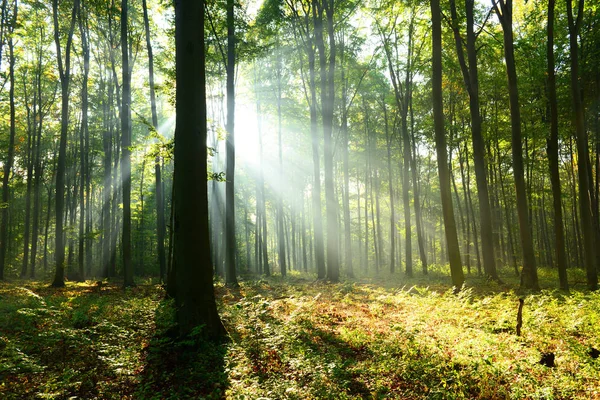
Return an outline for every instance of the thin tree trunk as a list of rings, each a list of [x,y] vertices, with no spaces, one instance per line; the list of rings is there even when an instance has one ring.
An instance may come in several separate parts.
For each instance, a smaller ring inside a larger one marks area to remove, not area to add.
[[[566,0],[568,21],[571,64],[571,88],[576,136],[579,196],[579,201],[584,252],[584,258],[588,288],[595,291],[598,287],[598,277],[596,253],[596,241],[597,235],[594,229],[592,204],[589,198],[593,196],[588,177],[590,167],[587,131],[585,127],[584,107],[581,98],[581,91],[579,81],[578,36],[583,18],[584,0],[577,0],[577,16],[573,17],[572,0]]]
[[[161,164],[160,155],[155,158],[155,192],[157,215],[157,244],[160,278],[164,281],[166,272],[165,251],[164,243],[165,237],[164,195],[162,188],[162,181]],[[152,119],[152,123],[157,135],[159,134],[158,129],[158,117],[157,113],[155,89],[154,78],[154,63],[149,24],[149,20],[146,0],[142,0],[144,23],[146,39],[146,43],[148,54],[148,64],[150,100]]]
[[[314,2],[318,16],[314,20],[315,41],[319,56],[321,95],[322,122],[324,142],[324,181],[326,202],[327,242],[327,278],[333,282],[339,281],[339,262],[337,208],[337,201],[335,197],[333,167],[333,142],[332,137],[334,105],[334,82],[335,60],[335,44],[333,26],[333,0],[321,0],[322,4],[318,0]],[[327,59],[324,37],[323,16],[325,12],[329,39],[329,56]]]
[[[394,203],[394,197],[393,178],[391,164],[391,138],[389,132],[389,128],[387,108],[385,103],[385,99],[382,99],[382,105],[384,113],[384,121],[386,138],[387,150],[388,181],[389,188],[390,206],[390,274],[395,272],[396,249],[395,247],[396,239],[396,221]]]
[[[236,275],[236,262],[237,246],[235,230],[235,150],[235,89],[234,85],[235,63],[235,40],[234,7],[234,0],[227,0],[226,6],[227,22],[227,52],[226,75],[227,109],[227,118],[226,129],[227,133],[226,142],[226,188],[225,203],[226,207],[225,226],[225,270],[226,284],[234,288],[239,286]]]
[[[10,114],[10,124],[9,143],[6,161],[3,163],[4,170],[2,186],[2,202],[0,205],[0,210],[2,218],[0,225],[0,280],[4,280],[4,274],[6,262],[6,257],[9,240],[8,228],[9,226],[9,182],[10,174],[14,160],[14,148],[16,131],[15,114],[14,88],[15,84],[14,73],[15,60],[13,34],[17,18],[17,1],[15,0],[12,19],[9,29],[9,37],[8,41],[9,49],[9,70],[10,88],[9,92]],[[5,15],[7,5],[5,0],[2,4],[2,16]]]
[[[128,2],[130,0],[121,0],[121,43],[122,65],[122,89],[121,112],[121,137],[122,141],[121,158],[121,173],[123,204],[123,219],[122,242],[124,281],[124,287],[134,286],[133,275],[132,254],[131,231],[131,183],[132,181],[131,172],[131,81],[129,59],[129,55]]]
[[[318,279],[324,279],[326,276],[326,271],[324,249],[323,231],[321,213],[321,192],[320,169],[319,144],[319,140],[317,132],[317,114],[315,56],[315,51],[312,38],[309,34],[307,37],[307,49],[309,65],[310,113],[311,139],[312,144],[313,166],[312,210],[313,218],[313,228],[315,259]],[[313,20],[316,20],[317,16],[316,8],[313,3],[312,12]],[[307,20],[306,25],[309,25]]]
[[[457,53],[464,81],[469,97],[469,105],[471,120],[471,130],[473,146],[473,153],[481,222],[481,234],[483,258],[483,265],[486,275],[492,279],[499,281],[496,269],[496,262],[494,256],[492,217],[486,173],[485,151],[482,130],[482,119],[480,113],[479,90],[476,38],[474,30],[474,0],[466,0],[465,6],[466,10],[466,20],[467,41],[466,45],[468,65],[465,61],[462,39],[458,29],[458,19],[454,0],[450,0],[452,23]]]
[[[55,204],[56,208],[55,217],[56,221],[55,236],[55,262],[56,266],[54,279],[52,285],[54,287],[65,287],[64,276],[65,256],[64,235],[63,218],[65,202],[65,182],[67,141],[69,118],[69,100],[70,68],[70,60],[73,34],[79,5],[79,0],[74,1],[64,57],[65,59],[63,64],[63,56],[60,43],[60,38],[58,16],[58,0],[53,0],[52,6],[53,10],[54,35],[61,85],[61,129],[58,160],[56,179],[56,191]]]
[[[493,4],[503,29],[505,62],[507,71],[510,109],[511,113],[513,168],[515,183],[521,245],[523,252],[523,266],[521,274],[521,287],[525,289],[539,290],[539,286],[532,238],[530,229],[528,208],[524,177],[521,123],[518,88],[514,51],[512,20],[512,0],[499,0],[498,4]]]
[[[282,91],[281,85],[282,63],[280,52],[282,50],[278,49],[277,52],[277,68],[276,72],[277,80],[277,104],[278,126],[278,146],[279,168],[278,176],[280,189],[277,196],[277,226],[278,248],[278,259],[280,267],[280,272],[283,277],[285,277],[287,273],[284,226],[283,203],[284,186],[283,175],[283,163],[282,128],[282,113],[281,109]]]
[[[414,119],[412,103],[412,94],[409,98],[409,106],[411,121],[411,144],[412,148],[411,161],[411,166],[413,189],[413,200],[415,211],[415,216],[417,233],[417,237],[419,249],[422,270],[424,275],[428,275],[428,266],[427,257],[425,249],[425,242],[423,228],[423,223],[419,185],[418,179],[417,162],[416,163],[417,156],[414,123]]]

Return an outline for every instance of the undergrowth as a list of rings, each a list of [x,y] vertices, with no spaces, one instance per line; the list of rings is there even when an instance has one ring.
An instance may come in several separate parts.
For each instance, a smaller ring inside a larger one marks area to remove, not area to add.
[[[577,290],[567,294],[552,289],[530,294],[514,292],[512,282],[501,284],[483,281],[464,287],[457,296],[442,280],[436,281],[434,268],[426,281],[395,282],[385,277],[330,285],[296,274],[284,281],[277,277],[266,280],[243,281],[237,290],[217,285],[220,312],[230,338],[219,345],[202,341],[202,326],[184,340],[177,338],[173,302],[165,300],[161,286],[144,285],[125,291],[116,285],[68,284],[66,289],[50,289],[40,283],[0,283],[0,398],[197,399],[349,399],[353,398],[444,399],[600,399],[600,360],[595,349],[600,349],[600,294]],[[522,336],[517,336],[515,329],[519,295],[524,301]],[[554,367],[540,364],[543,354],[554,354]]]

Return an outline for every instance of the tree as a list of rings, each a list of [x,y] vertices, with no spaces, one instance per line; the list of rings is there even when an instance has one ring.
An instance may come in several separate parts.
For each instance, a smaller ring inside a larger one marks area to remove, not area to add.
[[[555,0],[548,0],[547,41],[547,64],[548,97],[550,116],[550,135],[547,140],[548,158],[553,198],[555,239],[556,243],[555,247],[560,286],[561,290],[568,290],[567,269],[567,262],[566,257],[562,207],[562,196],[559,167],[558,114],[555,68],[554,45],[554,26]]]
[[[88,84],[90,64],[90,55],[88,39],[87,24],[85,20],[86,14],[85,1],[81,0],[81,6],[78,13],[79,27],[81,37],[84,68],[81,96],[81,107],[82,117],[80,131],[80,169],[81,181],[79,185],[79,202],[80,206],[79,223],[78,264],[79,268],[77,276],[79,280],[83,281],[85,275],[84,262],[84,256],[87,251],[88,258],[88,268],[91,268],[91,252],[89,241],[85,239],[90,233],[90,227],[87,223],[87,230],[84,234],[84,222],[86,218],[86,210],[89,214],[91,208],[89,200],[85,201],[90,192],[88,163],[89,159],[87,148],[89,151],[89,119]],[[83,183],[85,178],[86,184]]]
[[[122,0],[121,5],[121,43],[122,65],[122,88],[121,111],[121,131],[122,139],[121,170],[123,205],[122,247],[123,259],[124,287],[134,286],[133,275],[133,270],[131,248],[131,169],[131,73],[129,61],[128,20],[128,0]]]
[[[430,0],[432,20],[432,88],[435,139],[442,206],[444,225],[449,257],[452,281],[456,291],[460,290],[464,282],[464,274],[462,268],[457,232],[452,203],[446,139],[444,128],[443,101],[442,92],[442,56],[441,13],[439,0]]]
[[[6,255],[6,251],[8,243],[8,228],[9,206],[8,202],[9,198],[9,180],[14,158],[14,148],[16,128],[15,127],[15,112],[14,89],[15,84],[14,73],[15,62],[13,33],[16,23],[18,8],[17,0],[15,0],[11,20],[9,23],[5,18],[8,5],[6,1],[2,1],[0,28],[4,34],[5,24],[8,24],[9,42],[9,71],[10,87],[9,91],[10,111],[10,130],[9,143],[6,161],[3,166],[4,167],[2,185],[2,201],[0,204],[0,209],[2,220],[0,224],[0,280],[4,280],[4,275]],[[3,42],[0,45],[0,59],[1,61],[2,48]]]
[[[204,23],[204,1],[184,0],[175,0],[176,53],[176,81],[179,83],[176,88],[176,112],[174,190],[174,257],[177,264],[176,287],[177,320],[181,337],[189,334],[195,326],[204,325],[203,333],[210,338],[217,339],[226,333],[217,312],[213,283],[213,273],[210,252],[208,215],[207,170],[207,131],[206,108]]]
[[[238,286],[236,275],[236,249],[235,226],[235,199],[234,190],[235,168],[235,89],[234,85],[235,69],[235,47],[234,0],[227,0],[227,59],[226,66],[227,116],[226,159],[226,196],[225,201],[226,205],[225,240],[226,246],[225,251],[226,257],[225,261],[226,267],[226,271],[225,275],[227,284],[234,287]]]
[[[335,86],[334,82],[335,66],[335,35],[333,22],[334,0],[315,0],[313,4],[313,15],[316,47],[319,55],[319,65],[321,89],[320,93],[322,114],[322,125],[324,141],[324,167],[327,233],[327,278],[335,283],[339,280],[338,227],[337,214],[338,203],[335,195],[333,169],[333,146],[332,139],[334,108],[334,100]],[[328,35],[329,53],[327,56],[324,36],[326,31]],[[324,25],[324,14],[326,22],[326,29]]]
[[[467,35],[466,46],[468,65],[465,59],[462,38],[458,27],[459,23],[456,9],[455,0],[451,0],[451,24],[454,35],[457,56],[464,81],[469,97],[469,106],[471,121],[471,133],[473,145],[473,151],[481,224],[481,234],[484,271],[488,277],[498,281],[499,279],[496,269],[496,264],[493,241],[492,219],[486,174],[485,148],[482,130],[482,119],[480,113],[479,86],[476,40],[477,36],[474,30],[474,0],[465,0],[466,18],[466,31]]]
[[[54,287],[65,287],[64,278],[65,250],[63,218],[65,202],[65,179],[67,151],[67,140],[69,120],[69,89],[71,74],[71,55],[73,36],[79,5],[79,0],[74,0],[71,15],[70,26],[68,32],[63,64],[63,56],[61,48],[58,12],[58,0],[53,0],[52,6],[53,12],[54,36],[56,47],[57,61],[61,85],[61,129],[58,160],[56,176],[56,189],[55,208],[56,212],[55,233],[55,260],[56,262],[54,279],[52,285]]]
[[[577,16],[573,14],[572,0],[566,0],[569,34],[571,70],[571,93],[573,108],[576,137],[579,196],[579,201],[584,249],[584,259],[588,288],[595,291],[598,287],[598,277],[596,253],[597,237],[593,224],[594,213],[592,207],[591,199],[593,195],[590,185],[589,177],[591,173],[588,144],[588,138],[585,123],[584,108],[582,104],[579,71],[579,53],[578,38],[583,18],[584,0],[577,0]]]
[[[162,188],[162,178],[160,161],[160,157],[158,154],[155,159],[155,188],[157,219],[157,245],[160,274],[161,279],[164,281],[166,272],[166,260],[164,243],[165,237],[164,195]],[[142,2],[147,51],[148,51],[148,69],[152,120],[152,124],[156,134],[158,134],[158,118],[156,104],[156,98],[154,80],[154,60],[152,47],[148,14],[147,1],[143,0]]]
[[[525,186],[522,142],[521,123],[521,117],[514,51],[512,20],[512,0],[499,0],[494,6],[495,11],[502,26],[504,42],[504,49],[505,61],[508,79],[509,100],[511,119],[511,128],[512,162],[515,184],[520,237],[523,254],[523,267],[521,273],[521,288],[526,289],[538,290],[539,288],[532,237],[529,222],[529,216]]]

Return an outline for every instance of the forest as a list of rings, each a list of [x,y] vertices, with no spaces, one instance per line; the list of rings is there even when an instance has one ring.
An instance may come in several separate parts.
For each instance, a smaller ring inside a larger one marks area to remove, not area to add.
[[[223,0],[0,0],[0,398],[13,399],[234,399],[600,399],[600,295],[598,285],[600,230],[600,8],[596,0]]]

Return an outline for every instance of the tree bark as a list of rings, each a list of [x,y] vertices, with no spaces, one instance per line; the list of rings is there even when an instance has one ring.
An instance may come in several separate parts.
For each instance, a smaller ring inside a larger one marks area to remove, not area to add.
[[[161,156],[155,157],[155,190],[157,217],[157,247],[160,276],[161,280],[164,281],[166,272],[165,245],[164,247],[165,235],[164,196],[162,186]],[[148,66],[149,80],[150,100],[152,119],[152,123],[156,134],[159,134],[158,129],[158,117],[157,113],[155,89],[154,78],[154,63],[153,52],[150,33],[149,20],[146,0],[142,0],[144,24],[145,29],[147,52],[148,50]]]
[[[10,174],[14,160],[14,148],[16,131],[15,114],[14,88],[15,84],[14,75],[14,67],[15,63],[13,34],[17,18],[17,1],[15,0],[12,19],[9,29],[9,37],[8,41],[9,47],[9,70],[10,88],[9,92],[10,114],[10,124],[9,143],[6,161],[3,163],[4,171],[2,185],[2,203],[0,203],[0,209],[2,220],[0,224],[0,280],[4,280],[4,274],[8,241],[9,199],[9,182]],[[2,16],[5,15],[7,5],[5,1],[2,4]]]
[[[521,273],[521,289],[539,290],[536,262],[533,247],[533,242],[530,227],[526,188],[525,188],[523,156],[520,109],[513,39],[512,18],[512,0],[500,0],[494,7],[503,29],[505,62],[507,71],[512,132],[513,173],[514,173],[521,244],[523,251],[523,267]]]
[[[432,19],[432,88],[435,141],[438,165],[438,171],[440,182],[440,190],[445,230],[452,281],[456,291],[460,290],[464,282],[464,274],[462,269],[459,245],[452,203],[445,132],[444,131],[443,99],[442,94],[442,46],[441,13],[439,0],[430,0]]]
[[[391,138],[389,132],[389,126],[387,108],[385,102],[385,98],[382,98],[382,104],[384,115],[384,122],[386,138],[387,150],[388,183],[389,187],[390,209],[390,273],[395,273],[396,247],[396,222],[394,201],[393,177],[391,163]]]
[[[547,62],[548,96],[550,116],[550,136],[547,141],[548,158],[553,199],[554,219],[555,248],[559,277],[559,283],[561,290],[569,291],[567,276],[567,264],[565,246],[564,228],[561,199],[562,197],[559,168],[558,115],[555,69],[554,44],[554,24],[555,0],[548,0],[547,41]]]
[[[339,279],[339,263],[337,207],[337,199],[335,198],[333,168],[333,143],[332,138],[334,101],[335,44],[333,26],[333,0],[317,0],[313,2],[316,7],[317,17],[314,21],[315,41],[319,55],[319,64],[320,68],[322,123],[324,142],[324,173],[325,185],[327,236],[327,278],[331,281],[336,283]],[[329,58],[327,59],[324,37],[325,29],[328,33],[329,41]],[[323,14],[326,13],[327,29],[323,27]]]
[[[63,218],[65,202],[65,182],[67,141],[69,118],[69,102],[70,66],[70,60],[73,34],[79,5],[79,0],[74,0],[71,18],[70,27],[68,32],[64,63],[60,42],[60,35],[58,17],[58,0],[53,0],[52,6],[53,10],[54,35],[61,86],[61,129],[58,160],[56,178],[55,217],[56,221],[55,230],[55,260],[56,266],[54,279],[52,285],[54,287],[65,287],[64,278],[65,254]]]
[[[225,252],[226,283],[228,286],[235,287],[239,286],[236,276],[236,249],[237,247],[235,229],[235,197],[234,193],[235,173],[235,89],[234,85],[235,65],[235,37],[234,14],[234,0],[227,0],[226,8],[227,20],[227,52],[226,75],[227,108],[226,139],[226,194],[225,202],[226,206],[225,241],[226,245]]]
[[[217,312],[213,284],[213,276],[209,238],[207,180],[207,150],[206,139],[207,135],[205,73],[204,14],[204,1],[175,0],[176,51],[176,81],[180,83],[176,87],[176,112],[174,191],[174,257],[177,265],[176,286],[177,319],[180,336],[187,336],[197,326],[203,325],[203,335],[213,339],[218,339],[226,333]]]
[[[122,244],[123,261],[124,287],[134,286],[133,275],[132,254],[131,231],[131,181],[132,183],[131,171],[131,74],[129,62],[129,57],[128,0],[121,0],[121,44],[122,66],[122,88],[121,111],[121,137],[122,141],[121,160],[121,176],[123,201]]]
[[[478,70],[477,62],[476,35],[474,31],[474,0],[466,0],[465,4],[466,12],[466,20],[467,41],[466,45],[468,65],[465,61],[462,39],[458,29],[458,18],[456,10],[455,1],[451,0],[452,25],[458,58],[465,85],[469,96],[469,106],[471,121],[471,133],[473,145],[473,153],[481,222],[481,235],[484,271],[489,278],[499,281],[494,253],[492,218],[486,172],[485,149],[482,132],[482,120],[480,112]]]
[[[588,178],[588,171],[591,170],[589,158],[588,139],[585,123],[584,108],[581,97],[581,91],[579,79],[578,36],[583,18],[584,0],[577,0],[577,15],[573,16],[572,0],[566,0],[568,22],[571,65],[571,92],[573,104],[574,122],[576,134],[577,158],[579,193],[579,201],[584,252],[584,259],[588,288],[595,291],[598,287],[598,278],[596,252],[596,232],[594,232],[592,203],[590,199],[593,195]]]

